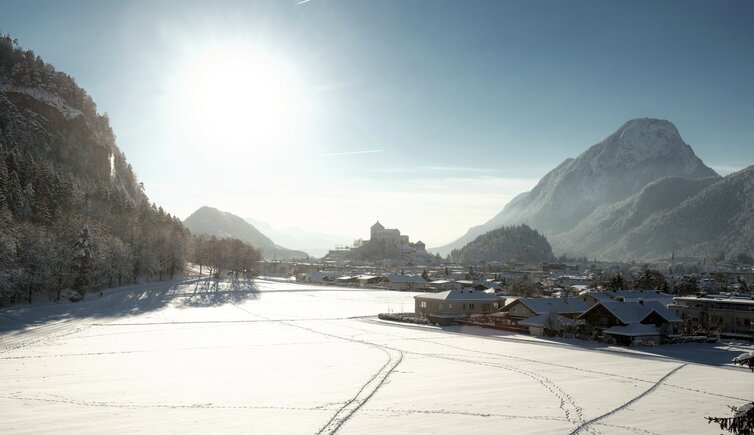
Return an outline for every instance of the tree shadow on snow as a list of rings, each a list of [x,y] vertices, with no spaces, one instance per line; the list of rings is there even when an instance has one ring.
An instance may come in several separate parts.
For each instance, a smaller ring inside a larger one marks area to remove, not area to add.
[[[24,333],[39,327],[48,328],[58,324],[65,327],[65,323],[85,319],[95,322],[104,319],[111,320],[136,315],[141,315],[160,310],[170,305],[180,308],[218,306],[229,303],[240,303],[259,298],[259,293],[252,279],[230,277],[219,280],[207,278],[181,278],[169,281],[145,283],[104,290],[101,297],[99,292],[88,293],[82,301],[75,303],[65,302],[34,305],[16,305],[4,308],[0,312],[0,348],[2,344],[2,338],[11,338],[16,334]]]
[[[177,300],[175,305],[180,308],[204,307],[225,305],[229,303],[236,304],[242,303],[249,300],[257,299],[260,294],[252,280],[233,277],[226,281],[222,281],[226,285],[220,286],[221,282],[217,280],[209,280],[201,282],[196,282],[193,286],[193,291],[182,298]]]

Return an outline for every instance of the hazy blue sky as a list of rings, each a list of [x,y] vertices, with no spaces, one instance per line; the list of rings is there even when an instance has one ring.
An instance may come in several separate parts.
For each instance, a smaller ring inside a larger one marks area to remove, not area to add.
[[[754,163],[754,2],[556,1],[310,1],[303,3],[282,0],[273,2],[0,1],[0,27],[62,71],[71,74],[109,115],[119,143],[153,200],[183,218],[204,204],[285,227],[289,225],[364,238],[375,218],[433,246],[454,240],[472,225],[487,221],[513,196],[532,187],[540,177],[567,157],[574,157],[633,117],[669,118],[704,162],[724,174]],[[236,59],[254,59],[237,68]],[[223,74],[232,68],[244,74]]]

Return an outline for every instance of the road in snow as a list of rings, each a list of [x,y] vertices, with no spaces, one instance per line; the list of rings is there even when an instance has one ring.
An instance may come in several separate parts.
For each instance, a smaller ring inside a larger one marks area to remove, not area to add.
[[[655,434],[720,433],[703,416],[729,414],[728,405],[739,405],[754,398],[754,376],[746,369],[698,363],[705,361],[723,361],[741,352],[707,345],[684,345],[651,351],[685,356],[678,359],[615,350],[580,342],[560,343],[477,329],[414,327],[381,322],[374,317],[378,312],[413,310],[413,293],[320,287],[265,281],[214,284],[205,280],[186,280],[121,288],[80,303],[11,308],[0,311],[0,433],[293,433],[297,434],[354,433],[467,433]]]

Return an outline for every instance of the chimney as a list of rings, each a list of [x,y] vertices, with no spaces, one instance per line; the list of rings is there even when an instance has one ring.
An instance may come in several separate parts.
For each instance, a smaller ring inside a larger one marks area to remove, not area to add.
[[[639,298],[638,300],[639,304],[644,305],[644,301],[643,298]]]

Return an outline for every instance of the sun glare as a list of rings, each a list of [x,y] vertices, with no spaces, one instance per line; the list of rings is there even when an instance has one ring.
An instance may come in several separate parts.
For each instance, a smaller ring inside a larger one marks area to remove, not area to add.
[[[184,74],[181,109],[186,127],[197,135],[203,146],[216,150],[240,152],[246,150],[258,156],[266,155],[287,140],[295,127],[297,112],[301,106],[300,89],[292,67],[279,59],[258,50],[235,47],[231,49],[212,49],[190,61]]]

